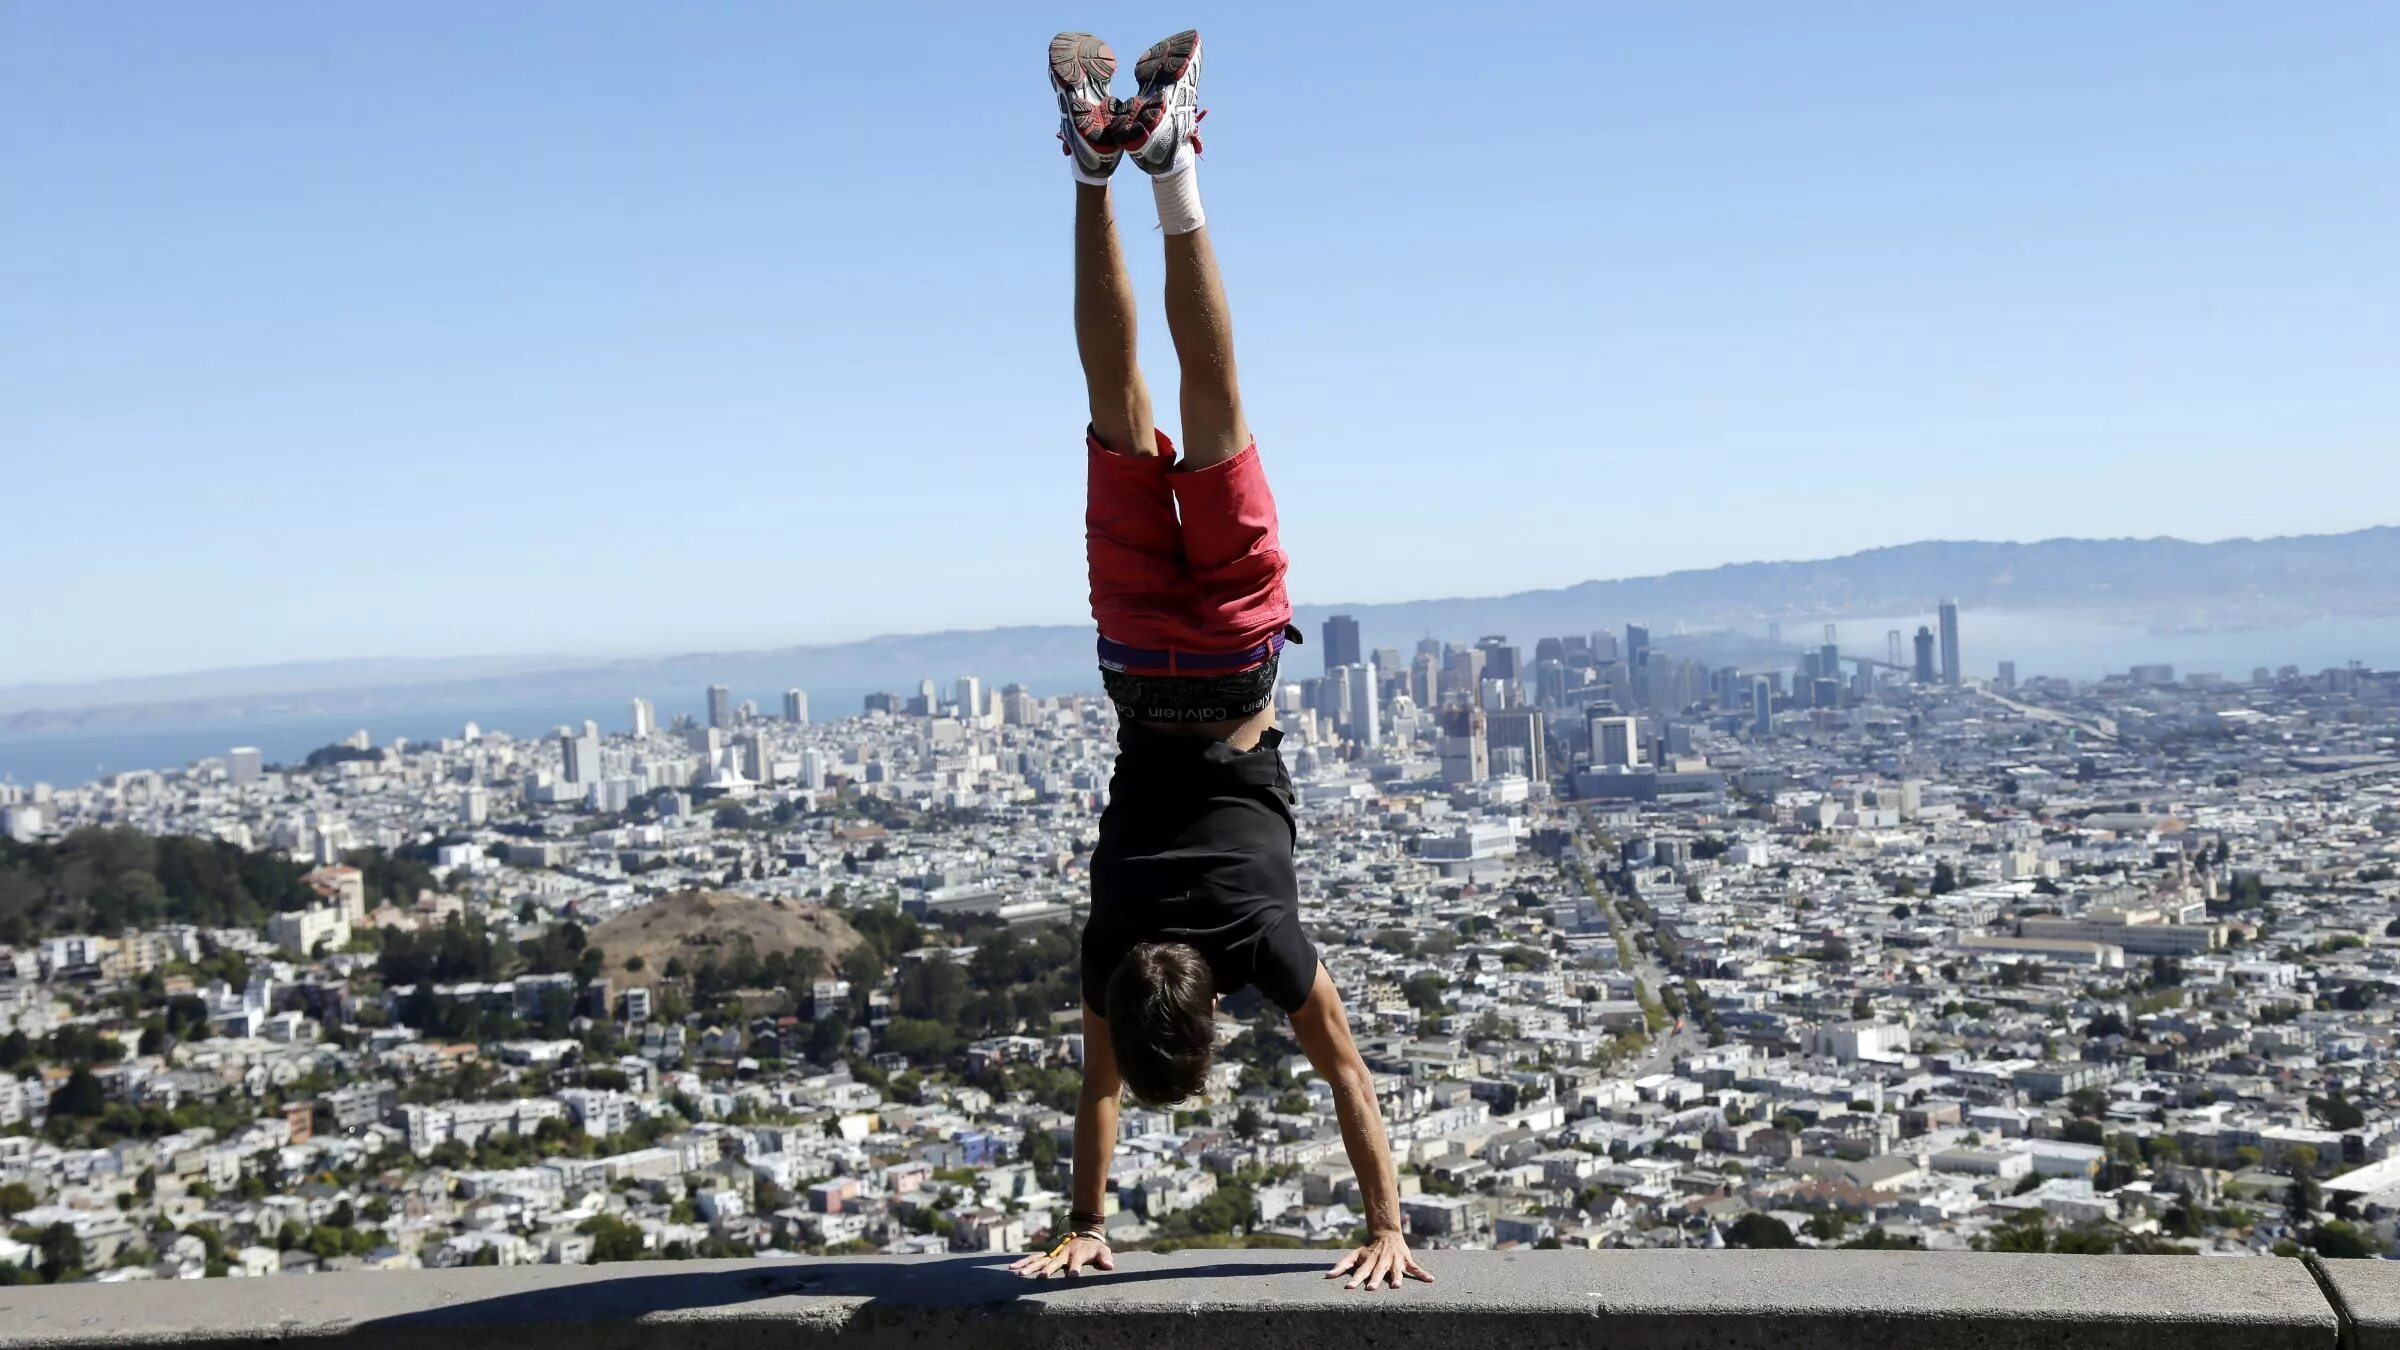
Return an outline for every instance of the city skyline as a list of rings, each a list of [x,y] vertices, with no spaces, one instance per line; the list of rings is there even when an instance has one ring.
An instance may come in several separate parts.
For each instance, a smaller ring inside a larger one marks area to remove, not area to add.
[[[2149,662],[2099,684],[2031,678],[2004,696],[1824,644],[1788,647],[1760,674],[1686,660],[1639,622],[1584,633],[1455,633],[1285,681],[1276,698],[1297,830],[1297,907],[1361,1047],[1405,1186],[1397,1222],[1436,1272],[1458,1251],[1723,1247],[2364,1257],[2400,1250],[2400,1094],[2388,971],[2400,943],[2400,765],[2391,756],[2400,674],[2286,667],[2220,679]],[[351,734],[297,764],[242,751],[87,785],[0,789],[0,1124],[11,1127],[12,1226],[0,1249],[21,1284],[773,1255],[1008,1254],[1041,1249],[1069,1223],[1078,923],[1117,741],[1107,699],[1026,691],[976,672],[929,677],[834,716],[699,682],[536,737],[465,733],[403,746]],[[1125,1150],[1095,1221],[1118,1252],[1159,1245],[1345,1246],[1360,1222],[1334,1095],[1259,1012],[1229,998],[1206,1087],[1171,1110],[1124,1104]]]
[[[11,559],[46,576],[19,600],[3,681],[260,663],[334,654],[571,651],[607,631],[616,650],[655,651],[1071,619],[1082,591],[1074,435],[1083,422],[1065,323],[1064,182],[1033,57],[1052,19],[1021,6],[874,23],[886,50],[989,53],[943,74],[945,93],[978,110],[971,152],[931,160],[869,151],[888,74],[842,61],[866,15],[771,10],[670,24],[625,4],[491,24],[480,15],[272,5],[219,12],[152,6],[134,43],[111,12],[19,6],[0,17],[0,111],[22,129],[0,174],[41,211],[19,221],[0,356],[22,375],[0,431],[17,448]],[[1277,479],[1298,592],[1355,601],[1484,592],[1945,535],[2254,535],[2361,525],[2400,491],[2393,367],[2392,119],[2379,60],[2400,18],[2381,5],[2321,6],[2311,21],[2143,5],[1988,21],[1899,8],[1876,17],[1605,12],[1560,4],[1489,18],[1531,86],[1585,91],[1540,137],[1493,136],[1422,25],[1237,5],[1209,12],[1212,230],[1241,277],[1244,388]],[[1321,106],[1374,107],[1396,125],[1327,151],[1287,132]],[[1689,507],[1627,513],[1600,539],[1585,516],[1594,474],[1631,498]],[[790,524],[766,529],[739,507],[770,483],[791,497]],[[1462,464],[1533,492],[1432,492]],[[2226,493],[2265,464],[2324,492]],[[1147,41],[1130,6],[1088,17],[1127,45]],[[460,604],[459,595],[497,576],[524,604]],[[1390,548],[1440,531],[1492,546]]]

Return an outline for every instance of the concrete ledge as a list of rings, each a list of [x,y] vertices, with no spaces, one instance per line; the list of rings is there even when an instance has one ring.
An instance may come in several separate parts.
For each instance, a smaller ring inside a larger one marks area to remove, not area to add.
[[[2343,1344],[2351,1350],[2400,1350],[2400,1263],[2362,1260],[2311,1260],[2311,1265],[2322,1274],[2326,1288],[2345,1321]]]
[[[1040,1284],[1016,1280],[992,1257],[874,1258],[538,1267],[4,1289],[0,1294],[0,1350],[285,1344],[449,1350],[779,1350],[819,1346],[1074,1350],[1269,1347],[1608,1347],[1612,1350],[1808,1350],[1884,1346],[1924,1350],[2082,1347],[2271,1350],[2336,1345],[2337,1316],[2300,1261],[1867,1252],[1431,1253],[1437,1284],[1366,1294],[1321,1279],[1327,1259],[1317,1252],[1201,1252],[1123,1256],[1116,1274]],[[2400,1282],[2374,1285],[2393,1339],[2368,1344],[2400,1350]]]

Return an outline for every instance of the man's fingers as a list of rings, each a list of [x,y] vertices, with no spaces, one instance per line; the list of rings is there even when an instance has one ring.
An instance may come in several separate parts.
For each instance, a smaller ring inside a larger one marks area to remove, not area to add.
[[[1347,1253],[1327,1272],[1326,1279],[1338,1278],[1352,1269],[1365,1254],[1363,1250],[1354,1250]]]
[[[1100,1271],[1114,1271],[1113,1254],[1109,1248],[1103,1247],[1093,1256],[1093,1266]]]
[[[1065,1271],[1070,1276],[1079,1275],[1087,1256],[1081,1244],[1070,1245],[1065,1257]]]
[[[1409,1276],[1423,1282],[1430,1283],[1434,1282],[1434,1277],[1412,1257],[1407,1262],[1406,1271]]]

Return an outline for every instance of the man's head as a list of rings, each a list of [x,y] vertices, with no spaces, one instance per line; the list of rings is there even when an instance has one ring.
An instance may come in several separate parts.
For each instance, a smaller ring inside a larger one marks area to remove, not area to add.
[[[1136,1099],[1153,1106],[1169,1106],[1201,1093],[1213,1055],[1215,992],[1213,976],[1199,950],[1183,943],[1146,943],[1135,946],[1119,961],[1106,991],[1106,1012],[1118,1073]]]

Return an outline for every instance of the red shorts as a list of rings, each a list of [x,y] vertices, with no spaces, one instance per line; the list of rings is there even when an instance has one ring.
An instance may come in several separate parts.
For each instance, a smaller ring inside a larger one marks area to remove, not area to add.
[[[1278,643],[1293,614],[1285,589],[1287,559],[1279,544],[1275,504],[1254,443],[1230,459],[1193,472],[1174,469],[1175,447],[1161,430],[1156,457],[1117,455],[1087,435],[1088,475],[1086,529],[1092,612],[1106,652],[1110,644],[1169,656],[1166,663],[1138,659],[1125,664],[1137,674],[1221,673],[1272,658],[1271,650],[1255,660],[1227,665],[1227,658]],[[1175,658],[1185,655],[1201,658],[1187,667]]]

